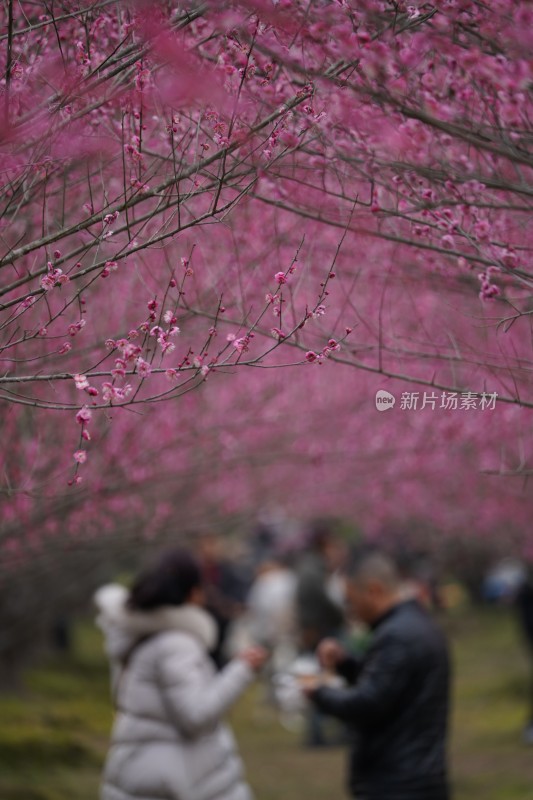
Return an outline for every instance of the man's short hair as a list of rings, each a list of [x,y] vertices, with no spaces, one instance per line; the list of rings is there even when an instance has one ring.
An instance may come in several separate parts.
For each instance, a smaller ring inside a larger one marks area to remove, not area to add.
[[[355,557],[352,562],[350,570],[350,577],[356,583],[364,584],[370,580],[375,580],[391,591],[397,591],[401,585],[401,577],[397,566],[395,562],[387,553],[380,551],[371,551]]]

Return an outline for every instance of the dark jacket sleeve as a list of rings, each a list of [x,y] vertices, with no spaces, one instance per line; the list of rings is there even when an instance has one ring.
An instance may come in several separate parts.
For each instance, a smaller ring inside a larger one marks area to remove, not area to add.
[[[336,671],[339,676],[345,679],[348,684],[354,684],[356,681],[362,669],[364,662],[364,658],[350,655],[345,657],[337,666]]]
[[[412,675],[413,662],[412,655],[406,645],[396,639],[390,637],[374,644],[368,653],[362,670],[355,686],[345,689],[322,687],[312,694],[311,699],[321,711],[356,725],[362,725],[379,723],[393,714]]]

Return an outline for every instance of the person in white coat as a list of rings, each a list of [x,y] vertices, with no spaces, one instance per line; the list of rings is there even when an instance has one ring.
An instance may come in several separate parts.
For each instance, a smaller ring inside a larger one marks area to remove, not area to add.
[[[97,623],[105,634],[107,653],[111,663],[113,693],[116,711],[109,753],[105,764],[100,800],[251,800],[251,792],[244,779],[242,765],[232,733],[222,720],[225,713],[245,690],[266,659],[266,652],[258,647],[248,648],[217,673],[208,652],[216,645],[216,624],[202,607],[203,599],[201,570],[187,550],[177,549],[163,554],[158,561],[139,576],[130,592],[120,585],[110,584],[99,589],[94,599],[99,612]]]

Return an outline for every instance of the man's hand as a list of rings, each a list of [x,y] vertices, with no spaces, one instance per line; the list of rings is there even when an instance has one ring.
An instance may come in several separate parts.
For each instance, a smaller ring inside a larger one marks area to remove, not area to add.
[[[269,656],[268,651],[259,646],[253,646],[247,648],[239,654],[239,658],[247,663],[249,667],[256,672],[259,672],[266,662]]]
[[[305,676],[305,678],[301,678],[298,680],[301,692],[307,697],[310,698],[314,693],[317,690],[324,684],[320,676]]]
[[[340,643],[336,640],[332,638],[328,638],[319,643],[317,650],[317,656],[321,665],[325,670],[334,671],[339,663],[346,657],[346,652]]]

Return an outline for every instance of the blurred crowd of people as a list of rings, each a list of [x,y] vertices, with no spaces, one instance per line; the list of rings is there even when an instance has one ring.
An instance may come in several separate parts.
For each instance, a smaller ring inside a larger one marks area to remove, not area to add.
[[[194,550],[202,569],[206,590],[207,607],[217,622],[219,637],[214,657],[219,668],[237,650],[249,641],[257,642],[269,650],[275,666],[281,670],[299,654],[315,653],[318,643],[328,636],[356,645],[365,639],[364,628],[349,615],[346,593],[346,577],[352,562],[373,548],[369,546],[354,548],[337,529],[335,521],[318,518],[289,540],[273,526],[259,525],[247,542],[237,544],[233,549],[222,536],[212,532],[202,533],[195,539]],[[430,559],[421,554],[401,552],[393,555],[402,581],[401,591],[403,598],[415,597],[429,609],[439,606],[439,597]]]

